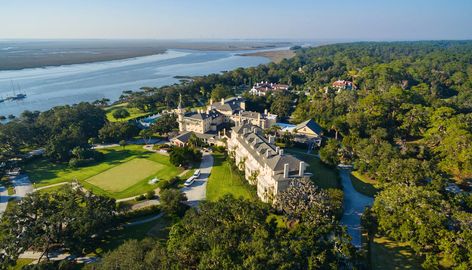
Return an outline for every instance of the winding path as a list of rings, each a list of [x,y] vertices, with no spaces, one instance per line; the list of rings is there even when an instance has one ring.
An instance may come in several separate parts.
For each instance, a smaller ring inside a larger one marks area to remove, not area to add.
[[[374,199],[370,197],[364,195],[356,191],[352,184],[350,176],[350,169],[340,169],[340,175],[343,188],[344,196],[343,206],[344,208],[343,216],[340,222],[347,227],[348,234],[352,237],[352,244],[357,247],[361,247],[361,216],[366,206],[372,205]]]

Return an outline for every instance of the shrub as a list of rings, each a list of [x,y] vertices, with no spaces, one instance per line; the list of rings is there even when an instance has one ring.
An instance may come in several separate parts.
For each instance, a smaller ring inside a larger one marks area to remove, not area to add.
[[[168,180],[163,180],[158,183],[158,186],[161,190],[173,188],[177,187],[177,186],[181,179],[178,177],[174,177]]]
[[[80,163],[79,159],[75,158],[73,158],[69,160],[68,166],[72,168],[76,168],[79,167],[79,163]]]
[[[142,201],[146,199],[146,196],[144,195],[140,195],[136,197],[135,200],[138,201]]]
[[[154,190],[150,190],[152,191],[148,191],[146,194],[146,199],[150,200],[154,198],[156,194]]]
[[[132,211],[128,211],[120,214],[116,217],[118,222],[123,222],[131,219],[135,219],[141,217],[158,214],[162,211],[159,205],[154,205],[152,206],[151,206]]]

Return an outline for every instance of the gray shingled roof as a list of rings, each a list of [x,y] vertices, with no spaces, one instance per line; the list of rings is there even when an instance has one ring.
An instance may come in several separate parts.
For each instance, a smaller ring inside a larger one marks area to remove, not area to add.
[[[212,104],[212,108],[221,111],[235,111],[240,109],[241,108],[240,105],[241,102],[244,102],[244,99],[239,97],[234,97],[226,99],[225,100],[224,104],[221,104],[221,102],[215,102]]]
[[[299,124],[295,127],[295,131],[296,130],[300,129],[306,126],[315,132],[315,133],[320,134],[322,133],[322,129],[316,122],[311,119],[309,120],[308,120]]]
[[[255,127],[255,131],[246,133],[242,136],[238,137],[239,143],[244,146],[244,147],[263,167],[266,163],[273,171],[284,171],[284,164],[289,164],[290,171],[293,172],[298,171],[299,169],[300,160],[288,154],[280,155],[276,153],[276,146],[273,144],[269,144],[266,138],[262,134],[262,129],[249,124],[233,127],[233,132],[242,135],[245,127],[249,131],[254,127]],[[265,156],[267,151],[271,151],[269,157]]]
[[[212,117],[210,118],[215,118],[221,115],[215,110],[210,110],[209,113],[203,112],[205,113],[193,112],[189,112],[184,115],[184,117],[200,120],[202,120]]]

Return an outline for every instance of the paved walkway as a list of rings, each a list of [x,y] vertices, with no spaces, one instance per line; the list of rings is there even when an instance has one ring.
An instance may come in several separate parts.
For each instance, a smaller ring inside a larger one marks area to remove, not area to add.
[[[63,182],[59,183],[46,186],[36,188],[35,187],[33,191],[35,192],[40,190],[47,189],[53,187],[60,186],[68,184],[70,184],[70,182]]]
[[[145,219],[132,222],[125,223],[123,226],[126,227],[134,226],[142,224],[156,220],[160,218],[164,215],[164,213],[160,213],[156,215]]]
[[[366,196],[356,191],[353,186],[351,181],[349,169],[340,169],[340,175],[342,183],[344,195],[343,205],[344,209],[343,216],[340,222],[347,227],[348,234],[352,237],[352,244],[357,247],[361,247],[361,216],[364,211],[366,206],[372,205],[374,198]]]
[[[181,189],[187,196],[187,204],[192,207],[196,207],[199,202],[206,199],[206,187],[209,175],[210,176],[213,165],[213,156],[209,153],[204,152],[200,166],[201,176],[189,187],[185,187]]]

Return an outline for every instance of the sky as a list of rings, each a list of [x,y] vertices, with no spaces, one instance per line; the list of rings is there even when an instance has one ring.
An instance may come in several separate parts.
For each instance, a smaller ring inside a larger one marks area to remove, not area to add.
[[[122,39],[289,39],[328,40],[401,40],[446,39],[472,39],[472,0],[273,0],[0,0],[0,39],[81,39],[85,38]]]

